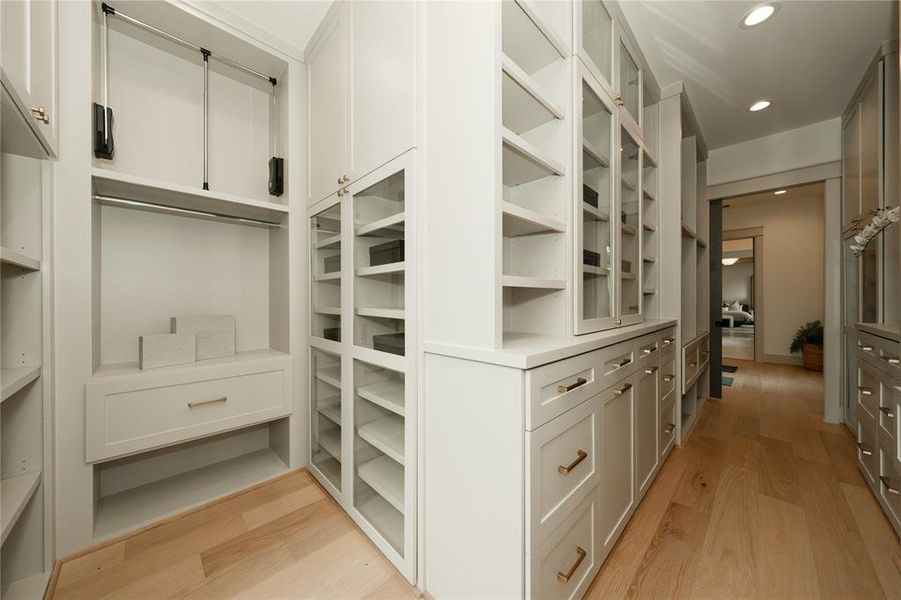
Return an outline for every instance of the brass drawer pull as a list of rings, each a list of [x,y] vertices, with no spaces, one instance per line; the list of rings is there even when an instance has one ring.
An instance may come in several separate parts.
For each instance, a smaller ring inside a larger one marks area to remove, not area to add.
[[[631,363],[633,359],[629,358],[624,359],[618,363],[616,363],[615,367],[616,369],[621,368]]]
[[[217,398],[207,400],[190,402],[188,403],[188,407],[191,408],[199,407],[216,403],[221,403],[227,401],[227,396],[222,396]]]
[[[665,434],[672,434],[675,428],[675,424],[670,423],[664,431]]]
[[[45,124],[49,125],[50,121],[49,115],[44,107],[30,107],[30,110],[33,114],[36,120],[43,122]]]
[[[632,384],[631,383],[627,383],[620,389],[618,389],[614,390],[614,394],[617,395],[621,395],[632,388]]]
[[[577,458],[572,462],[568,465],[558,465],[558,472],[563,475],[567,475],[577,466],[584,460],[589,456],[584,450],[579,449],[577,452]]]
[[[896,495],[901,495],[901,490],[891,487],[887,478],[883,476],[880,476],[880,480],[883,485],[889,493]]]
[[[674,380],[675,379],[675,375],[674,374],[670,374],[668,375],[664,375],[663,378],[665,382],[670,382]]]
[[[885,415],[888,418],[894,418],[894,413],[891,408],[886,406],[881,406],[880,409]]]
[[[557,579],[563,583],[568,583],[571,578],[588,554],[583,548],[577,547],[576,551],[578,556],[574,564],[570,568],[567,573],[560,571],[557,572]]]
[[[871,451],[864,449],[864,444],[862,443],[857,443],[858,447],[863,455],[866,456],[870,456],[872,455],[872,451]]]
[[[866,352],[873,352],[873,346],[867,345],[858,344],[859,349],[860,349]]]
[[[586,378],[578,377],[575,382],[569,385],[557,385],[557,393],[566,393],[587,383]]]
[[[645,369],[644,372],[649,375],[654,373],[658,370],[658,366],[653,366]]]
[[[870,388],[865,387],[861,386],[857,386],[859,391],[862,395],[868,396],[872,395],[872,389]]]

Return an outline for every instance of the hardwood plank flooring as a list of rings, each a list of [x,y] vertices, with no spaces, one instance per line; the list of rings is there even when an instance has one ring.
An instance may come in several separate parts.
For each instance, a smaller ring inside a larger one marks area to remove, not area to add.
[[[823,377],[797,367],[730,360],[739,367],[732,387],[723,387],[724,399],[708,401],[686,446],[675,448],[586,595],[589,599],[606,600],[613,598],[757,598],[776,599],[901,597],[901,549],[896,536],[857,469],[854,439],[845,426],[822,422]]]
[[[47,597],[59,600],[113,598],[157,599],[170,598],[212,599],[235,598],[417,598],[417,593],[305,470],[296,472],[208,505],[61,562],[54,586]]]

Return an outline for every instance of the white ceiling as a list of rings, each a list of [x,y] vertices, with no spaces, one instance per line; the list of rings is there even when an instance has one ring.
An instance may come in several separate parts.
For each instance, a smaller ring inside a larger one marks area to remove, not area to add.
[[[897,2],[858,0],[784,0],[773,18],[752,29],[739,28],[738,22],[761,0],[701,1],[625,0],[621,6],[661,88],[683,80],[708,147],[712,149],[840,116],[881,42],[897,36]],[[751,114],[746,108],[759,99],[770,99],[774,105],[763,111]]]
[[[294,48],[297,52],[302,53],[310,39],[330,7],[332,0],[223,0],[219,5],[260,28],[265,30]]]

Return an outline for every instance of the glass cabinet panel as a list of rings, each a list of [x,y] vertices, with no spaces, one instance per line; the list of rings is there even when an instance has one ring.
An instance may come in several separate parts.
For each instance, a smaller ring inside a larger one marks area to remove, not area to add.
[[[582,48],[607,83],[612,81],[613,20],[600,0],[583,0],[581,4],[582,18]]]
[[[622,316],[636,315],[640,313],[641,286],[639,277],[641,264],[640,246],[641,228],[639,185],[640,178],[639,167],[640,148],[624,127],[621,132],[620,163],[621,167],[620,182],[620,220],[621,242],[620,254],[621,280],[620,307]]]
[[[615,288],[614,269],[614,237],[611,226],[611,215],[613,211],[610,159],[612,146],[613,122],[613,111],[598,92],[586,79],[582,81],[581,135],[582,139],[581,166],[581,185],[576,188],[580,197],[581,213],[579,237],[582,251],[577,282],[581,285],[581,319],[585,321],[606,318],[611,320],[615,313],[614,298]]]
[[[405,351],[405,171],[401,170],[355,194],[353,198],[355,237],[355,314],[354,341],[355,345],[403,356]]]
[[[312,443],[312,463],[325,477],[330,482],[340,491],[341,487],[341,362],[340,356],[319,350],[313,348],[312,355],[311,425]]]
[[[319,213],[311,218],[312,295],[311,302],[311,336],[332,340],[337,342],[341,342],[341,277],[342,273],[341,256],[341,204],[338,203]]]
[[[619,66],[619,91],[622,98],[624,108],[634,120],[636,124],[640,124],[640,88],[641,84],[639,68],[634,60],[625,44],[620,41]]]
[[[354,416],[355,424],[354,447],[354,505],[359,511],[400,555],[404,556],[405,493],[405,378],[403,373],[357,360],[354,365]]]

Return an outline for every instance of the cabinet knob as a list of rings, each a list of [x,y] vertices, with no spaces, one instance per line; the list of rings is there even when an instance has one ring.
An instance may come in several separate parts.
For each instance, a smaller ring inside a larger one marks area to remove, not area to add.
[[[49,125],[50,119],[44,107],[30,107],[30,109],[34,115],[37,120]]]

